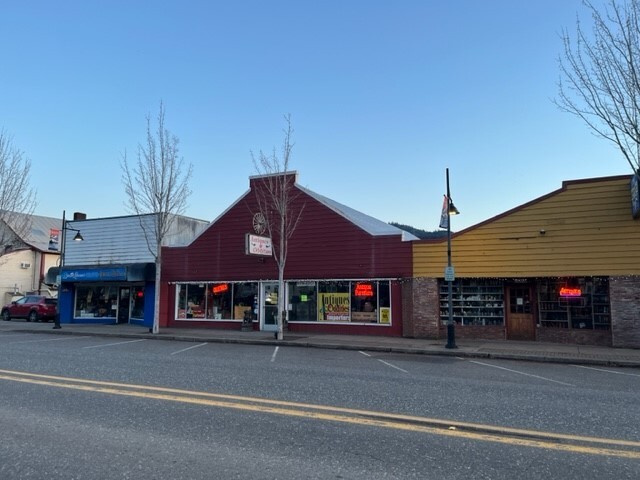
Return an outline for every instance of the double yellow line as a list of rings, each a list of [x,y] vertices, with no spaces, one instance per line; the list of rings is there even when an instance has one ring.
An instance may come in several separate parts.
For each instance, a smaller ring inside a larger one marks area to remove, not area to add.
[[[371,411],[265,399],[261,398],[203,392],[169,388],[99,381],[5,370],[0,370],[0,380],[10,381],[77,390],[185,403],[199,405],[289,416],[317,420],[329,421],[439,435],[457,438],[492,442],[527,447],[560,450],[574,453],[640,459],[640,442],[625,440],[591,437],[513,428]]]

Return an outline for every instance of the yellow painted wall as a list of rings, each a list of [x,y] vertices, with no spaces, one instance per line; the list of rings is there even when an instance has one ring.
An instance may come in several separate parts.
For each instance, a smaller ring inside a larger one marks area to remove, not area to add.
[[[606,275],[640,275],[640,220],[632,219],[629,187],[630,177],[622,176],[565,182],[560,190],[516,208],[452,236],[452,262],[457,277],[548,277]],[[413,248],[414,277],[443,277],[447,261],[447,239],[435,243],[427,241],[415,242]]]

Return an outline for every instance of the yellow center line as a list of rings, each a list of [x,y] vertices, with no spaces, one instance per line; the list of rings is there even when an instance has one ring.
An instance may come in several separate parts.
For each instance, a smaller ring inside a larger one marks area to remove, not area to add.
[[[177,402],[205,406],[290,416],[295,417],[385,428],[520,446],[559,450],[576,453],[610,456],[635,459],[640,459],[640,451],[609,448],[604,447],[628,447],[640,449],[640,442],[624,440],[581,436],[495,426],[379,412],[265,399],[254,397],[250,397],[112,382],[98,381],[4,370],[0,370],[0,380],[12,381],[84,391]],[[596,443],[603,446],[590,446]]]

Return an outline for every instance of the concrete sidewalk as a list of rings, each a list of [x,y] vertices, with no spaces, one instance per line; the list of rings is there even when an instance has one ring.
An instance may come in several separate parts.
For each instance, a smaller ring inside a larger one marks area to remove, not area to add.
[[[64,335],[84,335],[183,341],[191,342],[228,343],[290,346],[314,348],[341,349],[448,356],[467,358],[504,359],[621,367],[640,367],[640,350],[576,345],[571,345],[531,342],[475,340],[457,339],[457,349],[445,349],[446,340],[435,340],[372,336],[319,334],[300,332],[285,333],[284,340],[276,341],[273,333],[256,331],[246,332],[231,330],[205,328],[199,329],[165,328],[160,330],[160,334],[150,334],[148,328],[134,325],[109,325],[63,324],[61,329],[53,329],[53,323],[30,323],[23,320],[13,320],[9,322],[0,321],[0,335],[11,332],[16,333],[34,333]]]

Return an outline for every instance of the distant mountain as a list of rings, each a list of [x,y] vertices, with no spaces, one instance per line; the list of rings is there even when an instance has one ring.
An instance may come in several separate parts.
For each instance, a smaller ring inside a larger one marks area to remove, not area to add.
[[[389,222],[389,224],[408,232],[412,234],[421,239],[426,239],[443,238],[447,236],[447,232],[438,230],[434,231],[427,231],[410,226],[401,224],[394,222]]]

